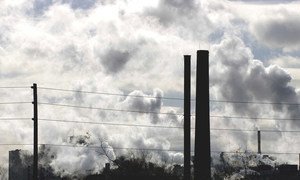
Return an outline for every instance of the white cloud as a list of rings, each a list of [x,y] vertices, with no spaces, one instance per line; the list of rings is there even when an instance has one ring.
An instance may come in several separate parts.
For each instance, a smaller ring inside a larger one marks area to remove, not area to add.
[[[258,43],[263,44],[268,47],[274,50],[277,49],[281,49],[284,51],[295,51],[299,49],[299,25],[298,27],[299,22],[298,20],[300,15],[298,10],[300,6],[299,2],[293,2],[285,4],[284,3],[280,4],[248,4],[246,3],[230,2],[226,8],[239,19],[243,21],[246,26],[250,29],[243,33],[251,33],[256,39]]]
[[[271,64],[275,64],[284,68],[300,68],[300,59],[299,57],[289,56],[278,56],[280,57],[276,57],[268,61],[270,65]]]
[[[285,69],[293,78],[291,82],[291,84],[298,88],[300,84],[300,74],[299,70],[300,66],[300,61],[299,57],[298,57],[287,55],[286,56],[282,55],[269,60],[268,63],[269,64],[274,64],[279,66]]]
[[[299,25],[299,19],[298,21],[300,15],[298,10],[300,6],[298,1],[287,3],[268,3],[265,1],[263,1],[267,3],[246,3],[245,1],[239,2],[241,1],[215,1],[207,2],[205,1],[201,4],[206,4],[213,13],[210,19],[221,24],[225,24],[225,28],[227,27],[234,26],[227,33],[231,31],[235,31],[239,33],[246,34],[250,34],[256,39],[256,43],[265,45],[272,50],[282,50],[286,52],[295,51],[299,50]]]
[[[263,4],[280,4],[289,3],[297,1],[298,0],[283,0],[285,1],[281,0],[231,0],[229,1],[238,2],[248,3]]]
[[[282,10],[273,11],[264,16],[263,16],[256,20],[251,25],[251,30],[255,37],[268,46],[274,48],[281,48],[286,51],[294,51],[299,49],[300,38],[300,20],[299,22],[300,14],[298,11],[294,12],[292,11],[288,11],[285,9],[280,9]]]

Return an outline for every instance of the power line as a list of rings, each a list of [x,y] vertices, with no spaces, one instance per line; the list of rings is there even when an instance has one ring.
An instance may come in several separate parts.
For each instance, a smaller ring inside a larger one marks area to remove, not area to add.
[[[30,88],[30,86],[26,87],[28,86],[18,86],[20,87],[16,86],[14,87],[0,87],[0,89],[21,89]]]
[[[179,152],[183,152],[183,150],[173,149],[167,149],[149,148],[142,148],[124,147],[105,147],[89,145],[87,146],[82,146],[67,144],[58,144],[40,143],[39,145],[53,146],[64,147],[82,148],[98,148],[120,150],[129,150],[146,151],[162,151]],[[0,144],[0,146],[27,146],[32,145],[34,144],[30,144],[14,143],[3,143],[5,144]]]
[[[102,122],[82,121],[69,120],[57,119],[53,119],[42,118],[38,119],[41,121],[54,122],[71,123],[90,124],[108,125],[113,126],[121,126],[136,127],[155,128],[160,128],[177,129],[181,129],[184,127],[178,126],[164,126],[154,125],[134,124],[116,123]],[[212,128],[209,130],[214,131],[229,131],[248,132],[255,132],[259,130],[260,129],[244,129],[224,128]],[[300,132],[299,130],[283,130],[267,129],[263,129],[259,131],[266,132]],[[25,120],[30,120],[33,118],[0,118],[0,120],[6,121]],[[196,129],[192,127],[191,129]]]
[[[171,149],[165,149],[147,148],[141,148],[123,147],[111,147],[111,149],[126,150],[132,150],[147,151],[145,150],[154,151],[174,151],[183,152],[183,150]],[[38,145],[54,146],[65,147],[83,148],[99,148],[110,149],[110,147],[92,146],[80,146],[76,145],[60,144],[46,144],[48,143],[42,144],[42,143]],[[15,143],[12,143],[8,144],[0,144],[0,146],[27,146],[32,145],[34,144],[29,144]]]
[[[175,126],[166,126],[150,125],[134,124],[128,124],[116,123],[100,122],[83,121],[66,120],[50,119],[46,119],[40,118],[39,121],[57,122],[68,123],[74,123],[91,124],[107,125],[114,126],[120,126],[137,127],[154,128],[168,128],[173,129],[183,129],[183,127]]]
[[[253,153],[258,154],[254,152],[235,151],[219,151],[213,150],[210,152],[215,153],[220,153],[235,154],[240,154]],[[283,154],[297,154],[298,156],[299,152],[298,153],[294,152],[262,152],[262,154],[273,154],[277,155],[280,154],[278,155]]]
[[[259,131],[264,132],[272,132],[283,133],[281,132],[286,133],[284,132],[293,133],[300,133],[300,130],[284,130],[268,129],[233,129],[227,128],[229,129],[225,128],[212,128],[209,130],[216,131],[230,131],[245,132],[255,132]]]
[[[214,131],[230,131],[245,132],[250,132],[255,131],[255,132],[259,130],[249,129],[233,129],[219,128],[212,128],[209,130]],[[259,131],[264,131],[262,130],[261,130]]]
[[[257,104],[272,105],[287,105],[296,106],[300,106],[300,104],[298,103],[282,102],[267,102],[251,101],[235,101],[227,100],[229,101],[225,100],[209,100],[212,102],[228,103],[243,104]]]
[[[0,146],[27,146],[32,145],[34,144],[30,144],[18,143],[1,143]]]
[[[91,145],[85,146],[72,145],[64,144],[38,144],[40,145],[57,146],[62,147],[66,147],[83,148],[101,148],[106,149],[123,150],[129,150],[146,151],[162,151],[179,152],[183,152],[183,150],[173,149],[166,149],[150,148],[141,148],[125,147],[107,147],[95,146]]]
[[[11,118],[12,117],[4,118],[6,117],[2,117],[1,116],[0,121],[17,121],[22,120],[20,121],[27,120],[25,121],[30,120],[32,120],[32,118],[20,118],[16,117],[15,119],[15,117]]]
[[[268,117],[244,117],[240,116],[242,117],[234,116],[224,116],[212,115],[209,117],[216,118],[231,119],[242,119],[257,120],[275,121],[284,121],[288,120],[291,121],[295,121],[299,120],[300,122],[300,118],[284,118]]]
[[[39,89],[51,90],[55,91],[70,92],[84,93],[89,94],[98,94],[102,95],[119,96],[127,97],[144,98],[154,98],[159,99],[174,100],[178,100],[183,101],[184,99],[185,98],[173,97],[160,97],[141,95],[122,94],[117,93],[99,92],[91,91],[77,90],[65,89],[57,88],[43,87],[39,87]],[[244,104],[256,104],[275,105],[285,105],[300,106],[300,104],[299,103],[281,102],[268,102],[250,101],[243,101],[225,100],[210,100],[210,102],[225,103]],[[195,99],[191,99],[191,101],[195,101]]]
[[[127,110],[120,109],[106,108],[95,107],[81,106],[70,105],[64,104],[49,103],[45,103],[41,102],[43,103],[39,103],[37,104],[44,105],[57,106],[64,107],[68,107],[84,109],[90,109],[97,110],[108,111],[125,112],[133,113],[137,113],[154,114],[170,115],[174,115],[183,116],[183,114],[171,113],[158,112],[146,111]]]
[[[277,121],[294,120],[292,121],[299,120],[300,120],[299,118],[284,118],[268,117],[244,117],[240,116],[242,117],[228,116],[223,116],[211,115],[213,116],[209,116],[215,118],[231,119],[244,119],[259,120]]]
[[[107,111],[127,112],[132,113],[141,113],[152,114],[156,114],[173,115],[184,116],[184,114],[174,113],[155,112],[147,111],[128,110],[119,109],[109,108],[92,107],[86,106],[79,106],[63,104],[49,103],[44,103],[42,102],[38,104],[44,105],[59,106],[64,107],[68,107],[86,109],[91,109]],[[225,116],[211,115],[210,117],[216,118],[233,119],[247,119],[258,120],[256,119],[263,120],[267,120],[274,121],[279,120],[277,121],[292,120],[300,120],[300,119],[294,118],[285,118],[267,117],[241,117],[229,116]],[[193,114],[191,114],[191,116],[196,116]]]
[[[116,96],[130,97],[139,98],[154,98],[158,99],[175,100],[184,100],[183,98],[173,97],[157,97],[153,96],[139,95],[123,94],[115,93],[99,92],[88,91],[76,90],[64,89],[56,88],[40,87],[38,88],[40,89],[51,90],[55,91],[72,92],[78,93],[95,94],[103,95]]]
[[[261,130],[259,131],[266,132],[278,132],[279,133],[283,132],[286,133],[284,132],[289,133],[300,133],[300,131],[298,130]]]
[[[38,120],[42,121],[55,122],[68,123],[72,123],[91,124],[107,125],[114,126],[121,126],[134,127],[153,128],[158,128],[177,129],[183,129],[183,127],[177,126],[166,126],[152,125],[134,124],[115,123],[104,122],[100,122],[82,121],[69,120],[55,119],[49,119],[41,118]],[[242,129],[224,128],[212,128],[209,130],[214,131],[228,131],[247,132],[255,132],[259,131],[264,132],[275,132],[279,133],[284,132],[293,132],[297,133],[300,132],[300,131],[294,130],[285,130],[267,129],[261,129],[263,130],[255,129]],[[192,128],[190,129],[194,129],[196,128]]]
[[[142,98],[152,98],[161,99],[174,100],[178,100],[182,101],[184,100],[183,98],[175,97],[159,97],[143,95],[139,95],[123,94],[116,93],[100,92],[91,91],[77,90],[66,89],[58,88],[43,87],[39,87],[39,89],[51,90],[55,91],[72,92],[82,93],[91,94],[98,94],[103,95],[118,96]],[[210,100],[210,102],[228,103],[245,104],[257,104],[276,105],[283,105],[300,106],[300,103],[280,102],[269,102],[249,101],[243,101],[223,100]],[[13,87],[0,87],[0,89],[18,89],[31,88],[28,86],[17,86]],[[195,101],[195,99],[191,99],[191,101]]]
[[[0,105],[6,105],[19,104],[30,104],[33,102],[0,102]]]

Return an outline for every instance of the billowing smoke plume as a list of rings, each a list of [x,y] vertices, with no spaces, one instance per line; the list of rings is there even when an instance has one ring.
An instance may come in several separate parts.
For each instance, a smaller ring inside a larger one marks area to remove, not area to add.
[[[213,46],[211,60],[211,86],[218,89],[217,98],[229,101],[246,102],[270,102],[272,108],[275,114],[281,114],[286,115],[286,118],[295,118],[300,115],[298,106],[288,105],[291,104],[296,104],[298,101],[298,95],[295,88],[289,84],[292,78],[285,70],[275,65],[265,67],[261,61],[253,59],[253,56],[250,49],[246,47],[240,39],[236,37],[227,36],[220,44]],[[262,104],[252,104],[234,103],[233,106],[235,113],[252,117],[262,116],[266,114],[265,110],[269,106]]]
[[[78,96],[70,96],[70,98],[57,98],[53,99],[51,94],[45,95],[40,99],[60,103],[64,103],[69,104],[73,103],[83,105],[87,99],[91,99],[90,104],[91,107],[98,107],[105,106],[114,109],[124,110],[123,112],[77,109],[49,109],[40,108],[41,114],[47,115],[53,118],[58,119],[63,115],[78,121],[101,123],[116,123],[116,125],[107,125],[83,124],[84,126],[77,124],[68,124],[68,126],[58,126],[51,124],[53,128],[56,126],[55,131],[51,133],[56,137],[64,137],[61,139],[50,138],[45,130],[41,138],[44,143],[49,144],[49,148],[56,154],[54,159],[50,163],[55,172],[61,176],[66,176],[70,174],[76,174],[79,178],[88,173],[99,173],[107,162],[110,162],[118,156],[130,153],[139,154],[140,150],[152,154],[151,159],[152,162],[181,163],[183,157],[181,152],[173,151],[151,151],[146,149],[156,149],[160,150],[177,149],[182,149],[182,146],[177,147],[177,145],[172,143],[173,138],[178,139],[179,135],[180,129],[175,129],[151,128],[118,126],[118,124],[157,125],[166,126],[181,126],[180,118],[176,113],[176,109],[168,107],[163,107],[163,91],[159,89],[154,89],[152,94],[146,94],[139,90],[132,91],[127,97],[119,96],[112,97],[108,96],[101,97],[87,94],[82,94],[79,99]],[[41,123],[41,129],[49,129],[49,124]],[[58,146],[51,146],[51,144],[58,144]],[[71,167],[66,164],[73,164]],[[55,113],[56,110],[60,113]],[[98,97],[98,99],[93,98]]]
[[[230,35],[225,35],[223,40],[218,44],[212,46],[210,61],[211,69],[210,73],[211,81],[211,99],[225,100],[230,102],[212,102],[211,109],[211,115],[226,115],[224,116],[242,117],[237,119],[215,118],[211,118],[212,126],[214,127],[261,130],[267,129],[276,130],[280,132],[267,133],[263,132],[263,144],[265,152],[285,152],[286,150],[284,141],[290,141],[291,134],[281,133],[280,131],[295,129],[300,126],[297,120],[292,121],[288,120],[284,121],[284,119],[299,119],[298,93],[295,88],[290,83],[292,78],[285,70],[280,67],[275,65],[271,65],[267,67],[259,60],[254,59],[251,50],[238,37]],[[244,149],[257,150],[256,132],[231,132],[222,131],[220,139],[219,131],[212,131],[213,149],[226,149],[230,151],[241,148]],[[271,121],[282,118],[282,121]],[[269,146],[276,147],[275,149],[268,148]],[[296,149],[296,147],[292,147],[291,151]],[[255,102],[266,102],[262,104]],[[222,137],[233,137],[225,139]],[[267,121],[263,118],[269,118]],[[253,119],[246,119],[250,117]]]

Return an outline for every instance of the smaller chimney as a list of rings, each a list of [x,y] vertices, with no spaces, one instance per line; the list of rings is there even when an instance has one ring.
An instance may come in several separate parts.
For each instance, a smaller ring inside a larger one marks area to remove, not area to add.
[[[106,172],[110,171],[110,163],[106,163],[105,166],[105,171],[108,171]]]
[[[257,131],[257,136],[258,140],[257,138],[258,142],[258,154],[261,154],[261,131]]]

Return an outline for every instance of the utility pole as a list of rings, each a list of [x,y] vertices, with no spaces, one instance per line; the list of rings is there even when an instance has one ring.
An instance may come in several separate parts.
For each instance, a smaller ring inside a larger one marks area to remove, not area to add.
[[[33,156],[33,180],[38,180],[38,107],[37,90],[37,85],[35,82],[31,88],[33,89],[33,100],[32,105],[33,103],[33,116],[32,120],[34,121],[34,135],[33,133],[34,138],[34,142],[33,151],[34,151]]]
[[[257,131],[257,136],[258,140],[257,138],[258,142],[258,154],[261,154],[261,131]]]
[[[210,111],[209,106],[209,52],[205,50],[197,50],[197,61],[196,84],[196,112],[195,147],[194,173],[195,180],[207,180],[211,179],[211,167],[210,162],[211,164],[210,143],[210,119],[209,115]]]
[[[184,180],[190,180],[191,178],[191,130],[190,113],[190,109],[191,89],[191,56],[189,55],[184,55]]]

